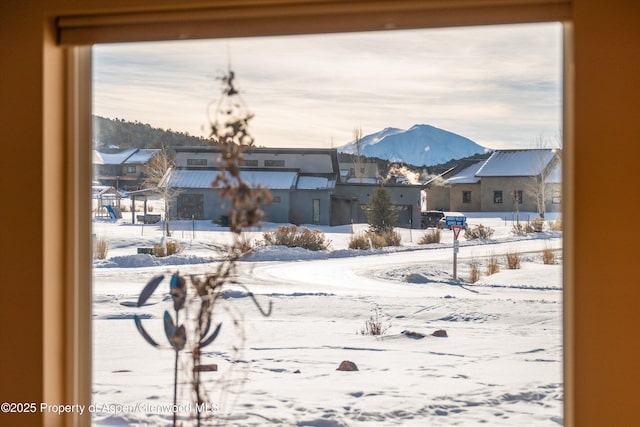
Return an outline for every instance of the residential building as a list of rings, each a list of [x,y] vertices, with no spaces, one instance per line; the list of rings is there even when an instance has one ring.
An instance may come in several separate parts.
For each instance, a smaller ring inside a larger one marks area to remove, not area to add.
[[[154,157],[160,153],[161,149],[139,149],[134,148],[109,152],[93,150],[93,158],[94,178],[102,185],[111,186],[118,190],[132,191],[141,189],[147,177],[146,170],[148,164]]]
[[[341,178],[341,182],[348,183],[378,183],[380,179],[380,174],[377,162],[366,159],[361,160],[363,161],[340,161],[339,164]]]
[[[362,222],[367,223],[366,206],[374,189],[380,186],[377,179],[370,182],[341,182],[336,149],[256,148],[251,148],[244,153],[241,163],[241,177],[253,187],[262,186],[271,190],[272,202],[264,207],[265,221],[280,223],[334,225]],[[174,188],[176,196],[174,203],[170,203],[170,218],[189,219],[193,218],[217,220],[225,218],[228,211],[228,202],[221,200],[218,189],[212,186],[221,166],[219,149],[215,147],[177,147],[176,152],[176,167],[168,172],[161,184]],[[398,226],[408,227],[419,222],[419,212],[416,206],[420,199],[420,186],[404,184],[388,184],[384,186],[390,191],[392,200],[398,211]]]
[[[527,149],[523,150],[497,150],[487,160],[475,163],[462,170],[445,181],[450,190],[450,210],[466,212],[481,211],[487,212],[516,211],[536,212],[543,216],[545,212],[559,212],[561,208],[561,174],[559,153],[551,149]]]

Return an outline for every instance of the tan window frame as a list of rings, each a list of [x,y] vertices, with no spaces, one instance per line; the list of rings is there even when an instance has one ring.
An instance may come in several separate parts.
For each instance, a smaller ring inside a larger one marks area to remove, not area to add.
[[[563,210],[565,218],[573,218],[570,201],[573,197],[571,175],[567,172],[572,170],[572,148],[571,97],[572,81],[569,73],[571,61],[571,0],[354,0],[350,1],[328,0],[238,0],[234,1],[211,1],[211,7],[181,9],[179,4],[159,6],[157,10],[136,11],[60,16],[56,21],[57,44],[68,47],[68,159],[67,192],[70,212],[67,225],[67,237],[72,244],[67,246],[73,254],[67,254],[68,270],[73,281],[67,301],[67,329],[74,332],[67,345],[67,377],[68,401],[83,403],[91,401],[91,289],[91,264],[86,254],[91,254],[89,202],[91,169],[90,148],[86,142],[91,140],[90,122],[91,62],[90,45],[97,43],[294,34],[478,25],[558,21],[565,22],[565,87],[564,148]],[[565,312],[572,310],[572,246],[566,243],[564,259]],[[571,372],[565,368],[565,424],[573,425]],[[565,340],[565,365],[572,360],[571,348],[572,324],[566,319],[564,328]],[[90,414],[67,421],[70,425],[90,426]],[[571,242],[571,229],[565,229],[565,241]]]

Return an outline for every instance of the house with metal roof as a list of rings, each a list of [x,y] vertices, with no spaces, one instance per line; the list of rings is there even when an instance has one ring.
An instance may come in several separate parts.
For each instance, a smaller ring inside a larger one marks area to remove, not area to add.
[[[348,224],[352,222],[366,222],[365,208],[374,189],[381,185],[377,183],[342,183],[336,149],[263,148],[253,147],[245,152],[240,165],[242,178],[252,186],[266,187],[271,191],[272,203],[263,207],[266,221],[280,223],[332,225]],[[174,202],[170,204],[170,218],[189,219],[193,218],[217,220],[227,215],[228,209],[227,203],[219,197],[219,189],[212,186],[221,169],[220,150],[215,147],[176,147],[176,167],[167,172],[161,184],[177,190]],[[419,223],[419,211],[415,205],[419,202],[420,186],[398,185],[387,186],[392,194],[392,200],[397,206],[400,213],[398,224],[408,226],[412,223]]]
[[[558,212],[561,208],[561,172],[560,151],[549,149],[527,149],[523,150],[496,150],[488,159],[469,166],[445,181],[445,185],[450,186],[450,210],[455,211],[521,211],[536,212],[542,215],[546,212]]]
[[[94,171],[94,179],[102,185],[114,187],[115,189],[129,191],[141,189],[147,177],[146,173],[147,165],[161,150],[159,149],[139,149],[134,148],[125,150],[109,151],[111,152],[93,150],[92,160]]]

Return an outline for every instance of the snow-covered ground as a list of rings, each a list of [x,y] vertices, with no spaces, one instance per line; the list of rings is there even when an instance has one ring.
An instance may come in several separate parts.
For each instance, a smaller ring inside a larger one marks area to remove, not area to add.
[[[512,214],[468,214],[470,225],[482,223],[497,230],[491,241],[466,241],[461,237],[458,272],[462,282],[452,281],[453,232],[444,230],[441,244],[417,245],[424,230],[402,230],[402,247],[388,250],[356,251],[346,249],[351,236],[366,229],[366,224],[320,228],[331,242],[330,251],[315,252],[277,247],[261,248],[239,263],[238,285],[231,285],[217,319],[224,324],[217,340],[205,350],[204,363],[216,363],[220,371],[202,373],[208,387],[208,423],[235,426],[447,426],[451,425],[562,426],[562,271],[560,250],[558,265],[544,265],[540,253],[545,248],[561,249],[561,234],[552,232],[516,237],[510,234]],[[171,221],[172,236],[186,247],[182,254],[161,258],[137,254],[137,248],[151,246],[162,238],[162,225],[131,225],[126,218],[116,222],[96,218],[93,233],[109,242],[108,260],[94,262],[93,335],[94,339],[93,418],[95,426],[171,426],[169,407],[173,400],[173,351],[152,349],[137,332],[132,317],[142,315],[144,326],[157,341],[165,343],[161,314],[172,305],[167,299],[167,279],[145,307],[131,307],[149,278],[159,274],[199,274],[214,270],[218,245],[229,241],[229,231],[207,221]],[[189,418],[187,371],[188,355],[183,355],[179,398],[180,420]],[[376,313],[387,331],[383,336],[360,335],[366,321]],[[263,317],[240,284],[249,288],[265,308],[272,302],[273,311],[270,317]],[[522,255],[522,269],[507,270],[503,255],[516,251]],[[479,263],[482,276],[478,283],[466,283],[472,259]],[[501,272],[490,276],[484,275],[489,256],[499,259]],[[345,372],[335,370],[343,359],[356,362],[359,372]],[[275,228],[278,224],[266,224],[264,229],[248,232],[246,237],[259,241],[264,230]],[[438,330],[446,330],[447,338],[429,335]],[[406,331],[424,334],[423,338],[410,337]]]

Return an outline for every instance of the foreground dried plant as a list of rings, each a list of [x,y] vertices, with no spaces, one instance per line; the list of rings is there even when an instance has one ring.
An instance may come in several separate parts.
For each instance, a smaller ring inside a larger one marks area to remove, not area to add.
[[[214,328],[214,315],[219,315],[221,309],[230,315],[235,332],[241,342],[245,339],[244,331],[241,326],[242,313],[223,303],[225,286],[229,284],[243,287],[258,309],[265,316],[269,316],[272,308],[271,301],[265,311],[248,289],[235,281],[237,260],[247,249],[247,240],[242,231],[259,225],[264,215],[262,206],[271,202],[271,194],[267,188],[252,187],[242,179],[240,165],[244,152],[252,146],[254,141],[248,131],[248,124],[253,115],[249,113],[234,85],[234,73],[230,71],[221,78],[223,86],[221,99],[216,108],[215,117],[211,122],[211,138],[214,145],[220,149],[221,165],[220,171],[211,186],[218,189],[222,199],[228,203],[228,216],[233,237],[232,243],[223,248],[223,258],[213,271],[201,276],[173,274],[170,283],[170,292],[174,308],[174,315],[164,311],[164,329],[171,348],[175,351],[174,382],[174,404],[177,398],[179,355],[185,349],[191,356],[190,363],[185,370],[190,373],[191,397],[196,414],[192,414],[197,426],[211,415],[197,409],[208,403],[207,390],[201,377],[202,367],[202,349],[214,343],[223,325],[219,322]],[[137,306],[143,306],[162,280],[164,276],[156,276],[148,283],[141,293]],[[140,317],[136,315],[134,319],[138,330],[147,342],[155,347],[161,347],[143,328]],[[236,358],[243,345],[235,345],[232,353]],[[177,415],[174,411],[173,425],[176,426]],[[185,314],[182,324],[180,314],[183,310]]]

